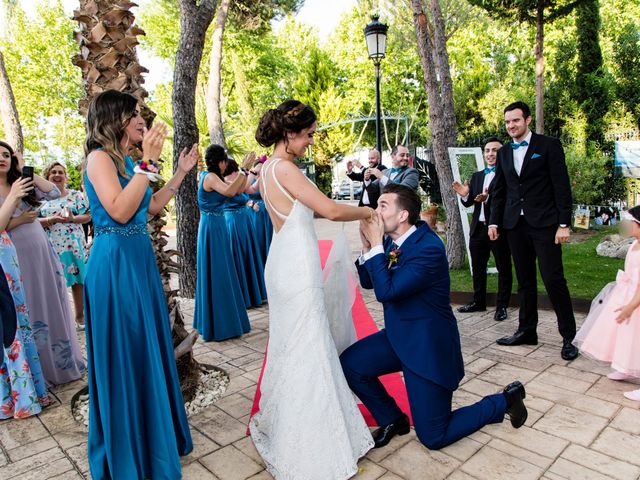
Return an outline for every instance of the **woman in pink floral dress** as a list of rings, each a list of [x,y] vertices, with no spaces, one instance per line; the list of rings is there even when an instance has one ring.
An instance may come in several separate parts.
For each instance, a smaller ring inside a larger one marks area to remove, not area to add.
[[[4,230],[21,198],[28,193],[29,180],[18,180],[13,185],[9,195],[0,209],[0,328],[2,340],[2,363],[0,363],[0,419],[17,418],[24,418],[40,413],[43,407],[50,403],[41,367],[38,352],[29,323],[28,311],[24,298],[24,292],[15,249],[9,237]]]

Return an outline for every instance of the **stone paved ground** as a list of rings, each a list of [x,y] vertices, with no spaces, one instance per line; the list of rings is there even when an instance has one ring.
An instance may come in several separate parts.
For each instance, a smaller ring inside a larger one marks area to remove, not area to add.
[[[640,404],[625,399],[621,392],[638,386],[610,381],[604,375],[609,371],[581,357],[570,364],[559,357],[560,343],[552,313],[541,312],[539,335],[541,343],[535,347],[502,348],[493,343],[500,335],[513,332],[516,313],[512,308],[509,322],[495,323],[491,312],[458,316],[467,376],[453,398],[457,407],[478,400],[481,396],[498,391],[516,377],[526,385],[529,419],[524,427],[514,431],[508,422],[486,427],[470,437],[440,451],[429,451],[418,442],[414,433],[396,439],[386,448],[372,451],[360,463],[359,480],[436,479],[468,480],[589,479],[612,479],[627,480],[640,478]],[[268,307],[249,311],[253,331],[242,338],[221,343],[198,343],[195,352],[199,361],[220,366],[230,373],[231,383],[224,397],[215,404],[190,419],[195,450],[183,460],[183,478],[191,480],[262,480],[270,478],[245,431],[267,339]],[[56,402],[38,417],[0,422],[0,479],[70,479],[89,478],[86,454],[86,432],[70,415],[70,398],[84,383],[80,381],[51,390]],[[382,308],[369,293],[364,293],[365,302],[378,324],[382,324]],[[330,238],[338,227],[318,220],[319,238]],[[356,250],[357,232],[350,226],[346,232]],[[187,321],[191,321],[192,302],[184,302]]]

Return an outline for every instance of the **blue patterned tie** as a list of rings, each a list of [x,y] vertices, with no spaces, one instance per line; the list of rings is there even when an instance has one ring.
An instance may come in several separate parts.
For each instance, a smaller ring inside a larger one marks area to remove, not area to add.
[[[391,172],[392,174],[395,173],[399,173],[404,169],[401,167],[399,168],[391,168]]]
[[[515,150],[519,149],[521,147],[525,147],[529,145],[529,143],[525,140],[523,140],[523,141],[519,143],[515,142],[511,144],[512,149]]]
[[[486,167],[484,170],[485,175],[489,174],[490,173],[495,172],[496,168],[494,167]]]

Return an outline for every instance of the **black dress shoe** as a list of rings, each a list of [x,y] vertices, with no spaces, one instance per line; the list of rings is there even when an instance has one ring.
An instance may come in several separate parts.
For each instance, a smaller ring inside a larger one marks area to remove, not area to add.
[[[563,340],[563,346],[561,350],[561,355],[562,359],[569,361],[577,358],[579,354],[578,348],[574,345],[571,340]]]
[[[407,415],[403,414],[398,420],[386,426],[379,428],[373,433],[373,437],[375,444],[373,448],[380,448],[387,445],[395,435],[407,435],[410,431],[410,423]]]
[[[486,306],[480,304],[474,301],[471,302],[458,308],[458,312],[463,313],[468,313],[475,312],[486,311]]]
[[[498,307],[495,312],[494,316],[494,320],[497,321],[503,321],[507,319],[508,317],[507,309],[504,307]]]
[[[523,400],[526,398],[526,394],[524,386],[518,381],[509,384],[504,390],[503,393],[505,395],[507,403],[507,408],[506,413],[509,415],[511,423],[514,428],[520,428],[526,421],[528,416],[528,412]]]
[[[534,332],[524,332],[518,331],[511,336],[504,337],[497,340],[496,343],[500,345],[506,346],[529,345],[537,345],[538,343],[537,334]]]

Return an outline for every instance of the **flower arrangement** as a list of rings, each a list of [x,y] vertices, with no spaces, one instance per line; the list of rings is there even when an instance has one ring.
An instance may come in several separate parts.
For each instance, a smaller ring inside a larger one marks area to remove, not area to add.
[[[390,269],[395,265],[399,262],[398,261],[399,257],[402,252],[400,248],[398,247],[394,247],[388,252],[387,256],[388,260],[388,269]]]
[[[151,160],[146,161],[142,160],[137,162],[134,169],[134,173],[137,173],[146,175],[149,177],[150,181],[155,182],[161,179],[160,173],[160,169],[159,165]]]

